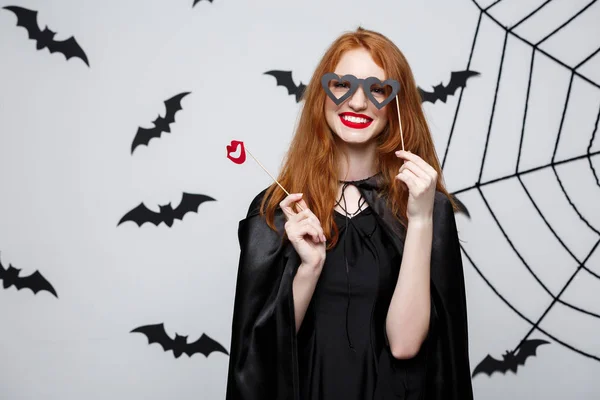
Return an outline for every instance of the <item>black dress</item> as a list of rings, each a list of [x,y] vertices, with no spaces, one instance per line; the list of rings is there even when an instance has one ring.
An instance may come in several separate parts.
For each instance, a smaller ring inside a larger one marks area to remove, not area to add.
[[[384,335],[386,314],[396,284],[400,263],[400,258],[377,221],[376,214],[368,206],[351,218],[335,211],[334,218],[340,231],[339,240],[335,247],[327,252],[325,264],[298,334],[298,347],[301,400],[372,400],[377,379],[377,367],[379,356],[386,343]]]

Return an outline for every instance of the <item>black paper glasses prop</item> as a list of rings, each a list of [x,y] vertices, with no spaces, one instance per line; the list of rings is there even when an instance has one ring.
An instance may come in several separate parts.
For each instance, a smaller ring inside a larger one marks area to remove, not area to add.
[[[399,102],[397,94],[400,88],[399,82],[393,79],[388,79],[383,82],[376,77],[369,77],[361,79],[349,74],[340,77],[337,73],[325,73],[321,79],[321,85],[330,99],[337,105],[341,104],[356,92],[361,85],[364,92],[371,102],[377,109],[381,109],[395,98],[397,107],[398,118],[400,126],[400,132],[402,144],[402,148],[404,151],[404,144]]]

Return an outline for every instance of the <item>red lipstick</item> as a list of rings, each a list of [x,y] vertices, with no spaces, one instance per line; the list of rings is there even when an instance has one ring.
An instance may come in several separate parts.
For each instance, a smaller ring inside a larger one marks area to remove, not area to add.
[[[340,119],[343,124],[348,127],[356,129],[363,129],[367,127],[372,123],[373,119],[363,114],[358,114],[350,112],[345,112],[340,114],[339,115]],[[345,119],[344,116],[354,117],[359,118],[366,120],[366,122],[362,122],[352,121]]]

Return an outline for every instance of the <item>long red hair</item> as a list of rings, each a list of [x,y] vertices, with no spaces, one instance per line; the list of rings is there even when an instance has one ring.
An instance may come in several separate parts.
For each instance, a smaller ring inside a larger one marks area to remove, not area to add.
[[[437,189],[447,195],[456,211],[456,205],[445,188],[440,165],[429,128],[421,107],[421,99],[410,67],[405,57],[396,45],[382,34],[359,27],[356,31],[344,33],[334,41],[324,54],[303,94],[303,104],[297,127],[277,180],[290,193],[303,193],[303,199],[322,224],[329,248],[336,245],[338,238],[338,229],[333,218],[333,210],[338,190],[337,151],[332,133],[326,121],[324,110],[326,94],[321,85],[320,79],[326,73],[333,71],[344,52],[361,47],[369,51],[375,63],[385,71],[386,77],[396,79],[400,84],[398,96],[405,148],[418,155],[431,165],[438,173]],[[401,139],[395,100],[387,105],[388,124],[377,140],[377,170],[382,172],[383,182],[382,191],[386,193],[388,205],[401,223],[406,227],[407,188],[395,178],[403,161],[393,153],[401,148]],[[274,182],[267,190],[261,204],[261,215],[266,215],[267,224],[275,230],[274,213],[286,195]]]

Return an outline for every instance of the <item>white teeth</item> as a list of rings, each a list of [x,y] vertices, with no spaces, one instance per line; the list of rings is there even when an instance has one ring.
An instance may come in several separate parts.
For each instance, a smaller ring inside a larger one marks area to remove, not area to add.
[[[342,118],[348,121],[355,123],[367,123],[370,121],[364,118],[350,116],[344,115],[343,114]]]

